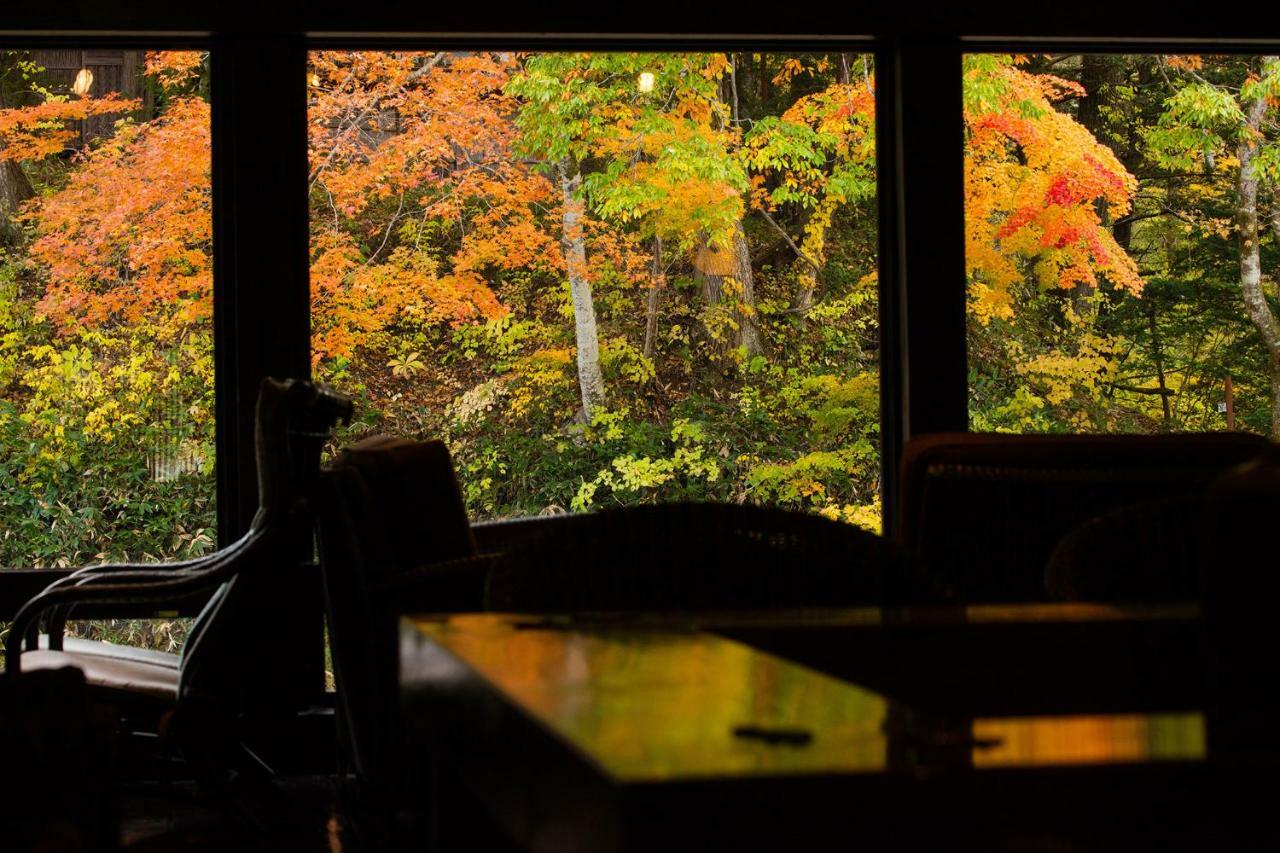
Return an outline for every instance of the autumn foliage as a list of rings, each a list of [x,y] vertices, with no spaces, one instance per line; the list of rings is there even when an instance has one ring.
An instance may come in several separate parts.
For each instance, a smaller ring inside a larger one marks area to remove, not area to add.
[[[1049,74],[1028,74],[1006,57],[971,57],[967,67],[966,129],[966,257],[971,278],[970,297],[973,313],[981,320],[1013,317],[1015,308],[1011,288],[1029,276],[1042,288],[1096,288],[1102,283],[1138,296],[1143,286],[1135,264],[1110,233],[1108,223],[1127,214],[1138,183],[1105,145],[1100,144],[1086,128],[1052,106],[1065,98],[1085,96],[1080,85]]]
[[[82,166],[71,173],[64,188],[41,203],[32,215],[34,239],[29,249],[31,259],[43,266],[48,284],[36,310],[59,325],[85,325],[95,328],[151,326],[160,337],[180,336],[189,325],[208,323],[212,310],[209,105],[196,97],[174,100],[162,116],[144,124],[126,124],[109,140],[83,158]]]
[[[471,511],[482,516],[681,498],[779,503],[874,527],[879,517],[879,403],[876,256],[875,72],[870,56],[852,55],[320,51],[309,57],[308,86],[313,371],[362,397],[362,415],[347,438],[375,430],[444,436],[455,453]],[[55,173],[22,211],[23,242],[0,258],[0,374],[4,441],[36,448],[0,462],[5,487],[30,499],[1,509],[28,529],[66,529],[39,555],[2,552],[7,561],[189,552],[207,545],[208,497],[184,505],[204,524],[162,519],[178,534],[158,534],[159,491],[209,494],[212,451],[211,195],[207,57],[190,51],[148,54],[144,70],[158,105],[150,115],[118,97],[62,99],[0,111],[0,157]],[[983,57],[966,65],[966,201],[970,307],[979,326],[1011,322],[1040,294],[1108,293],[1131,301],[1145,283],[1111,227],[1131,210],[1137,182],[1114,154],[1066,111],[1064,103],[1086,96],[1079,84],[1006,57]],[[68,155],[72,121],[103,113],[122,117],[114,133]],[[1099,345],[1040,353],[1075,377],[1109,358]],[[72,473],[92,463],[115,472],[92,494]],[[582,388],[585,346],[607,394],[588,400]],[[129,525],[163,541],[155,547],[121,533]]]

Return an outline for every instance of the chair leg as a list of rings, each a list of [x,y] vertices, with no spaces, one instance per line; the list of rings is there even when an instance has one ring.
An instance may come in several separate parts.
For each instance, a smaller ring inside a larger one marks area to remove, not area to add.
[[[273,770],[239,738],[234,718],[218,709],[191,702],[178,707],[170,722],[170,731],[197,784],[216,806],[235,822],[256,833],[263,834],[271,829],[269,815],[279,812]]]

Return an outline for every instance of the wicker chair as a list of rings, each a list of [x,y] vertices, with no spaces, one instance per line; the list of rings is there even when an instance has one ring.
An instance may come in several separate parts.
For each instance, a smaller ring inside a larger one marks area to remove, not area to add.
[[[551,517],[496,525],[504,531],[485,530],[484,539],[505,539],[503,554],[490,572],[486,603],[489,609],[526,612],[571,611],[680,611],[881,605],[936,599],[893,542],[851,526],[804,513],[757,506],[702,503],[674,503]]]
[[[1208,733],[1210,749],[1230,761],[1263,762],[1280,758],[1273,731],[1280,704],[1270,676],[1275,664],[1274,604],[1280,597],[1280,574],[1277,570],[1269,533],[1280,517],[1280,447],[1266,456],[1231,471],[1213,484],[1212,496],[1218,507],[1206,517],[1200,586],[1209,672]]]
[[[1192,435],[1132,436],[989,435],[964,433],[931,435],[909,442],[904,452],[898,532],[901,540],[935,582],[964,602],[1045,600],[1051,596],[1044,583],[1044,568],[1058,541],[1071,530],[1102,512],[1157,499],[1189,498],[1207,493],[1211,483],[1226,471],[1266,452],[1272,445],[1259,436],[1235,433]]]

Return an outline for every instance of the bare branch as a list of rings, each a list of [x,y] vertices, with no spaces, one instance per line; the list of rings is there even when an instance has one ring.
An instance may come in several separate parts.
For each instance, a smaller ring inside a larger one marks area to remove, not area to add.
[[[797,256],[811,267],[817,275],[821,276],[822,270],[821,266],[803,252],[797,244],[775,219],[763,208],[758,208],[761,215],[775,228],[785,241],[793,250]]]

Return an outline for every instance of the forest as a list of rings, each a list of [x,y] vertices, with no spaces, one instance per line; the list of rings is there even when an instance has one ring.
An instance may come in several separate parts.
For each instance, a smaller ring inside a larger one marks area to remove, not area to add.
[[[880,434],[874,61],[864,54],[393,52],[314,51],[308,71],[313,375],[356,395],[359,413],[339,442],[378,432],[446,439],[475,519],[681,499],[780,504],[879,529]],[[1167,432],[1235,428],[1280,437],[1280,318],[1275,273],[1280,256],[1280,58],[1234,56],[977,55],[964,59],[965,187],[971,429],[1022,432]],[[144,98],[82,94],[53,87],[29,52],[0,52],[0,566],[73,565],[108,558],[173,559],[205,552],[214,543],[212,305],[209,56],[189,51],[147,54]],[[86,142],[76,128],[107,115],[111,131]]]

